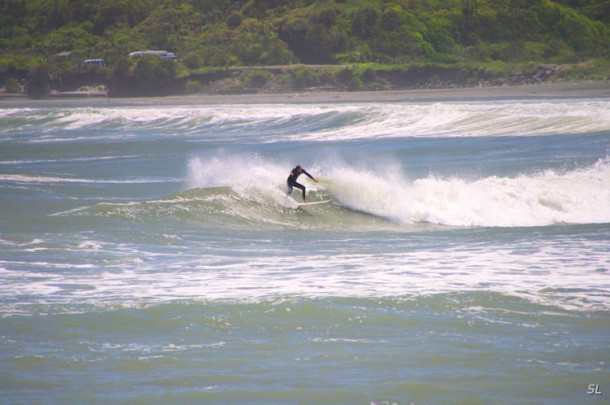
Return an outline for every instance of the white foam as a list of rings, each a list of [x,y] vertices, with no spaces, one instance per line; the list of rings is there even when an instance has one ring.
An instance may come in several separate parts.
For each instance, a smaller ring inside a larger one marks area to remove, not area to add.
[[[331,169],[328,177],[333,181],[329,187],[337,201],[353,209],[404,223],[424,221],[451,226],[479,226],[502,227],[539,226],[563,223],[610,223],[610,161],[603,160],[590,167],[562,173],[552,171],[531,175],[521,175],[514,177],[488,177],[472,180],[460,178],[438,178],[433,176],[409,181],[394,168],[370,171],[348,167],[338,167]]]
[[[472,246],[466,250],[463,246],[380,253],[350,252],[329,255],[310,251],[300,254],[294,250],[255,254],[248,248],[249,254],[224,256],[197,252],[180,254],[181,260],[166,262],[160,254],[153,260],[125,260],[118,263],[97,263],[95,271],[54,273],[57,268],[91,269],[92,265],[77,265],[66,263],[36,263],[0,262],[6,270],[1,273],[0,294],[4,297],[37,297],[60,303],[89,302],[93,304],[172,301],[178,299],[260,299],[286,297],[322,297],[331,296],[356,297],[411,296],[468,291],[494,291],[573,309],[593,309],[608,308],[610,297],[605,293],[610,288],[607,273],[594,270],[608,266],[606,241],[590,241],[566,244],[561,240],[548,240],[544,244],[532,246],[526,241],[508,246],[496,245]],[[29,271],[9,269],[18,265],[28,266]],[[134,251],[132,255],[148,256],[145,252]]]

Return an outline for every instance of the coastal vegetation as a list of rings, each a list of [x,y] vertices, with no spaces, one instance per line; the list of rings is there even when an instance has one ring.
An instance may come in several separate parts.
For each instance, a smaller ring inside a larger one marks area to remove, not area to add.
[[[0,84],[6,92],[25,92],[35,98],[53,91],[73,91],[80,88],[102,86],[113,96],[180,94],[205,92],[218,93],[293,91],[308,89],[375,90],[404,88],[518,84],[562,80],[606,80],[610,75],[610,2],[602,0],[92,0],[3,0],[0,4]],[[167,50],[177,57],[178,61],[154,55],[128,56],[138,50]],[[82,63],[87,60],[103,60],[104,64]]]

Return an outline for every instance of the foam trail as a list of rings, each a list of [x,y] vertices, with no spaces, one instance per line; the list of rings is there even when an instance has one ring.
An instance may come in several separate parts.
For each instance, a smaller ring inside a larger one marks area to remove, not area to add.
[[[329,176],[332,180],[331,190],[335,199],[347,207],[406,224],[423,221],[450,226],[481,226],[504,227],[541,226],[564,223],[610,223],[610,162],[606,159],[590,167],[563,173],[551,171],[533,175],[520,175],[516,177],[499,177],[493,176],[475,180],[456,178],[440,178],[430,176],[410,182],[398,171],[393,169],[378,171],[357,170],[350,167],[339,167],[332,169]]]

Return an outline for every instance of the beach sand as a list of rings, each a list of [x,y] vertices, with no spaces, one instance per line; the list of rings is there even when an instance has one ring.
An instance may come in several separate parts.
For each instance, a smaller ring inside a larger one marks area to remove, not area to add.
[[[104,93],[63,94],[59,93],[40,99],[32,99],[16,96],[0,96],[0,105],[23,105],[34,106],[52,103],[71,106],[88,105],[156,105],[160,104],[173,105],[253,104],[327,103],[356,102],[381,102],[475,100],[506,98],[558,98],[573,97],[577,98],[600,97],[610,97],[610,82],[587,82],[585,83],[558,83],[514,86],[437,89],[421,89],[386,91],[330,92],[319,91],[284,93],[219,95],[201,94],[196,95],[128,98],[107,97]]]

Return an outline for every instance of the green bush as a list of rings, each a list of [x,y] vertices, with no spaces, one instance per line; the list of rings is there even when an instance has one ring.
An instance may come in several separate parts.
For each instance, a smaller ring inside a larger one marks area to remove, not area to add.
[[[265,86],[271,76],[271,72],[264,70],[257,70],[253,71],[246,71],[242,77],[242,81],[245,87],[250,88],[257,88],[259,89]]]
[[[148,95],[146,96],[171,94],[174,89],[177,67],[175,61],[164,59],[157,56],[149,55],[127,60],[125,59],[118,64],[110,81],[109,94],[122,96],[127,95]]]
[[[29,78],[27,84],[27,92],[28,96],[35,98],[39,98],[44,96],[51,91],[49,71],[49,67],[45,64],[41,64],[32,68],[29,73]]]
[[[299,66],[299,67],[292,69],[290,73],[292,81],[293,89],[298,91],[306,89],[306,88],[318,86],[321,83],[320,78],[320,73],[316,70],[308,68],[304,66]]]
[[[232,11],[227,18],[227,24],[230,29],[234,29],[240,26],[243,20],[243,16],[240,12],[236,11]]]
[[[18,94],[22,92],[22,88],[18,81],[14,78],[9,78],[7,81],[5,88],[6,88],[7,93],[12,94]]]
[[[193,94],[200,93],[204,91],[205,87],[199,80],[188,80],[185,85],[185,91],[189,94]]]

